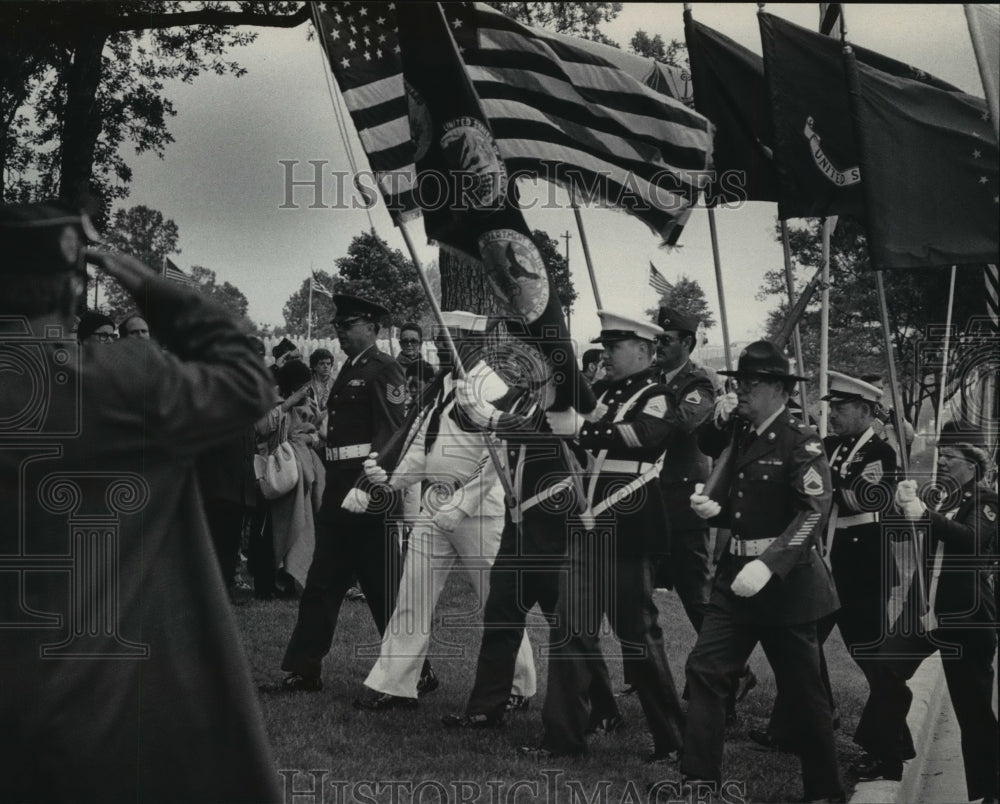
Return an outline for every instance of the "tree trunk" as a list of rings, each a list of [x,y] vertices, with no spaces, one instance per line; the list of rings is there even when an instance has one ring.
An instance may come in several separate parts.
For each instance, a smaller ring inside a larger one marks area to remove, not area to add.
[[[60,155],[60,197],[74,201],[91,191],[91,181],[96,146],[103,124],[102,111],[96,97],[102,76],[102,54],[108,35],[106,30],[87,26],[78,32],[73,48],[73,59],[66,76],[66,103]]]

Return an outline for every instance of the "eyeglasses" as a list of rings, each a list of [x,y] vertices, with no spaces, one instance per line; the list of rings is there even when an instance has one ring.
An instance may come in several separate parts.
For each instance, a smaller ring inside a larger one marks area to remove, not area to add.
[[[111,342],[117,339],[118,337],[117,333],[109,333],[95,332],[94,336],[99,342],[106,343]]]
[[[742,390],[749,391],[761,384],[764,380],[756,378],[735,378],[734,385],[737,390]]]
[[[357,316],[334,321],[333,324],[334,328],[338,330],[346,330],[351,328],[356,323],[360,321],[367,320],[362,316]]]
[[[399,341],[400,345],[406,346],[411,345],[420,345],[420,339],[411,339],[403,339]]]

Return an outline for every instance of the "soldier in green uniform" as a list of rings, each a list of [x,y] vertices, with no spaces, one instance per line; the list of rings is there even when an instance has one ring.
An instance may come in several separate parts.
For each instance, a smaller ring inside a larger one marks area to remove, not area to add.
[[[717,456],[728,443],[728,453],[714,470],[708,494],[699,486],[690,501],[696,513],[731,529],[731,538],[722,553],[699,638],[687,661],[686,672],[690,697],[681,770],[686,779],[718,784],[722,778],[726,697],[757,643],[761,643],[775,674],[779,695],[789,695],[796,703],[793,731],[801,760],[805,800],[842,799],[843,790],[839,774],[829,702],[821,679],[816,623],[839,606],[831,575],[821,556],[822,536],[830,508],[832,491],[829,466],[820,440],[813,429],[789,414],[786,404],[797,377],[790,374],[788,359],[771,343],[759,340],[742,351],[736,372],[721,372],[737,378],[737,408],[721,430],[714,422],[705,423],[701,443],[709,453]]]
[[[401,567],[400,549],[394,531],[386,525],[386,502],[380,499],[377,510],[368,511],[372,501],[364,485],[354,488],[362,472],[362,463],[372,451],[380,451],[402,422],[408,395],[403,369],[393,357],[379,350],[375,343],[380,321],[389,316],[385,307],[364,299],[338,293],[333,299],[337,309],[333,322],[346,358],[327,399],[328,425],[323,456],[326,473],[326,485],[321,508],[316,517],[316,547],[299,608],[298,619],[281,666],[288,674],[282,686],[289,691],[315,691],[321,689],[321,664],[331,646],[341,603],[354,575],[359,579],[378,631],[382,634],[394,607]]]

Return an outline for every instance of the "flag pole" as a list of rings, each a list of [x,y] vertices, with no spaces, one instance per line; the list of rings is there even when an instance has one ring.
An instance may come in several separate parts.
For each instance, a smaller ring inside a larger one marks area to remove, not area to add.
[[[831,233],[836,223],[836,218],[823,217],[821,221],[822,231],[822,285],[821,289],[819,395],[821,399],[828,394],[829,348],[830,258],[830,241]],[[821,438],[826,438],[828,427],[829,403],[821,400],[820,405],[819,433]]]
[[[725,361],[727,371],[732,371],[732,359],[725,299],[716,224],[714,212],[714,208],[710,207],[707,209],[714,265],[719,303]]]
[[[581,243],[591,283],[595,303],[598,310],[602,310],[603,308],[587,239],[584,228],[581,214],[575,198],[575,192],[571,182],[569,188],[571,203],[575,216],[580,235]]]
[[[943,356],[941,369],[940,390],[935,420],[935,435],[939,435],[941,430],[945,399],[949,366],[950,361],[949,356],[951,330],[952,326],[954,296],[957,266],[951,266],[950,283],[943,349]],[[931,464],[932,482],[936,480],[937,472],[938,444],[936,438],[933,450],[933,459]],[[902,427],[897,426],[896,433],[901,452],[906,449],[906,436]]]
[[[790,312],[794,310],[795,306],[794,285],[787,225],[786,221],[781,220],[780,224],[786,284],[789,301],[789,308]],[[802,374],[805,369],[804,355],[801,338],[801,330],[798,322],[796,322],[794,328],[792,337],[798,372]],[[803,417],[803,421],[807,422],[807,386],[805,381],[801,381],[799,386],[800,400]]]
[[[401,232],[434,317],[444,340],[454,360],[454,371],[456,379],[463,379],[467,373],[450,332],[444,321],[441,309],[434,295],[425,271],[420,260],[413,242],[403,221],[397,220],[397,227]],[[517,500],[510,477],[505,468],[494,441],[486,433],[483,439],[504,490],[508,507],[512,510],[517,504]]]
[[[310,275],[308,285],[309,289],[308,296],[307,330],[307,342],[311,342],[312,316],[313,286],[314,284],[312,270],[312,266],[311,264]]]

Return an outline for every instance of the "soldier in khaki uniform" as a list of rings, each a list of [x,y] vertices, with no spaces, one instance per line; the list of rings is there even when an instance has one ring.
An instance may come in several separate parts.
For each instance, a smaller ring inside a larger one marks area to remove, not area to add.
[[[732,530],[717,569],[712,594],[698,640],[688,659],[686,670],[690,698],[681,767],[684,778],[718,784],[722,778],[726,696],[759,641],[775,673],[778,691],[796,701],[794,735],[801,758],[805,800],[842,798],[830,707],[821,678],[816,622],[836,610],[839,604],[830,574],[820,554],[832,493],[829,466],[816,431],[789,414],[786,402],[797,378],[789,373],[788,359],[771,343],[761,341],[750,344],[741,354],[736,372],[722,372],[737,378],[737,408],[722,430],[708,422],[702,444],[712,454],[718,454],[728,442],[727,455],[721,456],[706,495],[700,487],[690,500],[696,513]]]

